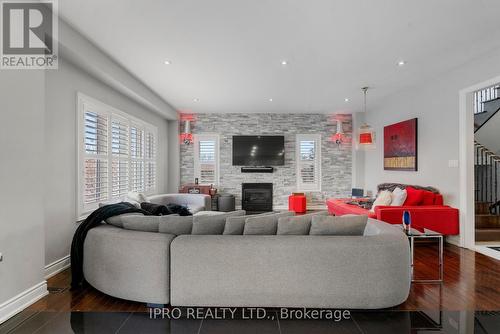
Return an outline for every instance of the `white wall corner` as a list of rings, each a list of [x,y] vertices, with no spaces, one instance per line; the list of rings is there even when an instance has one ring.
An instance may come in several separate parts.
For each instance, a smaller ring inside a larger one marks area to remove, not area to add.
[[[45,266],[44,271],[44,275],[45,279],[48,279],[52,277],[70,267],[71,263],[70,255],[68,255],[64,257],[49,264]]]
[[[42,298],[48,294],[47,286],[47,282],[43,281],[13,297],[0,305],[0,324],[4,322],[15,315],[31,305]]]
[[[352,179],[352,188],[365,188],[365,169],[364,171],[365,163],[365,154],[363,150],[356,150],[356,138],[359,126],[365,122],[365,117],[364,113],[353,113],[352,116],[352,173],[351,171]]]

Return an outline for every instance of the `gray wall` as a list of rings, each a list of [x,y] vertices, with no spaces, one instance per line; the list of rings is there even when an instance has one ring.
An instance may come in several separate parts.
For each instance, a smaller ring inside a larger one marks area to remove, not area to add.
[[[338,148],[336,144],[328,140],[330,136],[336,132],[336,126],[333,120],[335,116],[320,114],[197,114],[193,127],[193,134],[208,133],[218,133],[220,137],[220,183],[218,188],[223,192],[227,192],[236,195],[237,205],[241,205],[241,183],[246,182],[272,182],[274,186],[274,206],[286,206],[290,194],[296,191],[295,134],[322,134],[322,191],[308,193],[308,202],[317,205],[324,205],[327,198],[331,197],[346,196],[350,194],[352,181],[352,144],[348,142]],[[241,166],[232,166],[232,135],[258,135],[285,135],[285,165],[276,167],[274,173],[270,174],[254,173],[241,173]],[[194,183],[194,170],[193,145],[186,145],[181,142],[181,184]],[[338,115],[343,118],[343,128],[346,135],[350,135],[352,131],[352,120],[351,115]]]
[[[430,78],[418,85],[407,89],[387,98],[383,103],[370,107],[365,119],[376,131],[377,150],[367,151],[365,158],[365,182],[368,189],[375,190],[378,183],[385,182],[400,182],[423,185],[433,185],[442,191],[445,196],[445,203],[458,207],[460,198],[459,187],[459,169],[448,167],[448,160],[458,160],[459,156],[459,90],[500,75],[500,49],[496,49],[481,57],[468,62],[448,73],[437,73],[434,78]],[[409,119],[418,116],[418,172],[383,171],[383,126]]]
[[[44,152],[44,72],[35,70],[2,70],[0,76],[0,142],[2,146],[2,157],[0,163],[0,184],[2,189],[0,193],[0,250],[5,258],[0,264],[0,305],[20,293],[44,281],[44,235],[43,206]],[[7,315],[0,313],[0,318]]]
[[[77,92],[81,92],[100,101],[152,124],[158,127],[159,144],[158,151],[158,189],[160,193],[167,191],[167,166],[166,162],[168,137],[167,120],[119,93],[65,60],[61,58],[58,71],[48,71],[46,77],[46,91],[45,156],[48,160],[45,176],[45,194],[44,199],[46,240],[45,263],[49,264],[69,254],[71,239],[76,227],[77,156],[76,141]]]

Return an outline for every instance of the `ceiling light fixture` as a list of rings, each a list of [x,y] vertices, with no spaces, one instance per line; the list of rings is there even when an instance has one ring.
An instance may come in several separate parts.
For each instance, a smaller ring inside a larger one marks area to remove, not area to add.
[[[171,63],[171,61],[169,60],[165,60],[164,63],[166,65],[170,65]]]
[[[282,60],[281,63],[282,66],[285,66],[289,63],[285,60]]]
[[[345,98],[344,100],[345,102],[349,102],[350,101],[349,98]]]
[[[194,98],[193,100],[194,102],[198,102],[200,100],[198,98]]]
[[[406,63],[404,60],[399,60],[401,61],[398,61],[397,65],[400,67],[404,66]]]
[[[269,98],[269,102],[273,102],[273,99],[271,98]]]
[[[363,149],[374,148],[375,140],[375,133],[371,126],[365,123],[359,127],[358,132],[357,149]],[[365,116],[367,111],[367,92],[370,87],[363,87],[362,89],[364,96],[364,110]]]

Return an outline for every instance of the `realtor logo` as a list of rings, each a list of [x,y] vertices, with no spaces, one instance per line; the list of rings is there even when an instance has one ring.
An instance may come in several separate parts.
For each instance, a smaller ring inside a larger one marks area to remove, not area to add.
[[[3,0],[1,3],[1,51],[1,56],[0,69],[56,69],[58,65],[58,43],[57,4],[56,0],[27,1]]]

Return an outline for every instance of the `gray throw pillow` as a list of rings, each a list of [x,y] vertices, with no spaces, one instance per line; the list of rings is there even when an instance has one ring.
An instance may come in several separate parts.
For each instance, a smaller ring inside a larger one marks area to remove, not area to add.
[[[264,213],[260,214],[250,215],[234,217],[227,217],[225,224],[225,227],[223,233],[225,235],[242,235],[243,233],[246,219],[249,218],[263,216],[272,214],[272,212],[268,212],[270,213]]]
[[[330,235],[353,236],[359,236],[363,235],[367,223],[368,217],[365,215],[352,215],[348,216],[313,216],[309,235]]]
[[[219,235],[223,233],[225,226],[225,222],[227,217],[236,216],[244,216],[246,212],[245,210],[240,210],[216,215],[209,215],[193,216],[193,226],[191,234],[196,235]]]
[[[149,232],[158,232],[159,226],[159,222],[160,216],[128,216],[122,218],[123,224],[124,229],[140,231]]]
[[[328,211],[321,211],[302,215],[287,217],[283,217],[279,218],[278,222],[277,235],[308,235],[313,217],[317,215],[326,216],[328,215]]]
[[[139,216],[143,217],[145,216],[141,213],[125,213],[127,214],[123,214],[111,217],[105,220],[106,223],[117,227],[123,228],[123,219],[124,217],[135,216]]]
[[[293,216],[295,212],[288,211],[279,213],[271,214],[258,217],[246,218],[245,222],[243,234],[246,235],[276,235],[278,222],[279,218],[284,217]]]
[[[176,235],[191,234],[193,223],[193,216],[165,215],[167,216],[160,216],[159,227],[159,232],[164,233]]]

